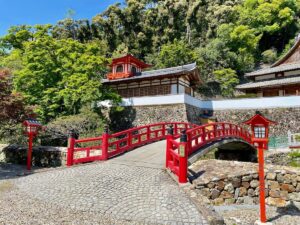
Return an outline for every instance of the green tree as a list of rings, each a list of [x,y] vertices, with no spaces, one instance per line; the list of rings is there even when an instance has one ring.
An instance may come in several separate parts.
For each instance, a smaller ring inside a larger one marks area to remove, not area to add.
[[[214,71],[215,76],[220,85],[222,92],[223,96],[228,97],[232,97],[234,94],[235,87],[239,82],[238,76],[237,75],[235,71],[229,68],[224,68],[226,69],[218,70]]]
[[[155,55],[150,55],[148,56],[148,60],[155,64],[157,68],[162,68],[178,66],[194,62],[196,57],[195,53],[191,47],[184,41],[180,40],[182,41],[175,40],[173,43],[169,43],[165,45],[163,45],[160,52],[157,56]]]
[[[24,52],[21,59],[22,59],[23,68],[15,73],[14,83],[17,90],[23,93],[29,105],[37,105],[37,111],[46,121],[61,115],[77,114],[82,106],[102,98],[101,89],[101,80],[105,72],[107,61],[102,55],[97,43],[82,44],[77,41],[70,39],[64,39],[58,40],[48,35],[40,37],[35,37],[34,41],[24,43]]]

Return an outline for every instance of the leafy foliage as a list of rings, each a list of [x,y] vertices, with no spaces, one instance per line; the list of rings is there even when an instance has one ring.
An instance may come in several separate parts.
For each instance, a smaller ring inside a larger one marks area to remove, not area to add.
[[[64,116],[58,118],[48,123],[47,128],[40,136],[42,145],[49,145],[60,146],[66,146],[68,138],[68,134],[70,130],[76,130],[79,134],[81,138],[90,137],[101,136],[103,131],[103,121],[99,115],[99,114],[90,110],[85,106],[78,115]]]
[[[91,22],[85,19],[75,20],[70,16],[54,25],[36,26],[32,27],[26,25],[11,27],[7,35],[0,40],[0,66],[6,66],[15,72],[19,80],[15,82],[17,90],[23,91],[29,104],[33,104],[38,106],[39,111],[46,120],[62,115],[77,114],[82,104],[101,98],[102,88],[94,81],[101,77],[107,62],[106,58],[119,56],[125,53],[131,53],[153,65],[157,68],[180,65],[196,61],[206,84],[200,88],[208,89],[211,94],[217,94],[219,79],[214,71],[234,70],[240,80],[244,79],[243,74],[252,70],[262,63],[270,63],[274,61],[281,55],[293,44],[295,35],[299,32],[299,25],[300,5],[298,0],[224,0],[220,1],[208,0],[126,0],[124,5],[118,3],[110,6],[103,12],[95,16]],[[228,96],[228,92],[222,93],[227,88],[221,88],[221,95]],[[29,91],[22,89],[23,83]],[[36,78],[43,80],[37,84]]]
[[[235,71],[231,69],[225,68],[227,69],[218,70],[214,71],[216,78],[219,82],[220,84],[221,90],[224,96],[231,97],[234,95],[235,86],[239,83],[238,77]]]

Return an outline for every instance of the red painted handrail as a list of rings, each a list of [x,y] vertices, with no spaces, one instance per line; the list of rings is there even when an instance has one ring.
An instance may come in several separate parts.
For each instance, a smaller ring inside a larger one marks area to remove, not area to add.
[[[204,125],[195,127],[186,131],[187,138],[187,142],[183,143],[175,140],[178,136],[167,135],[166,154],[166,167],[179,177],[179,182],[183,183],[187,182],[187,161],[189,156],[206,145],[215,141],[227,138],[238,138],[252,144],[251,135],[248,131],[237,125],[229,123],[212,123]]]
[[[82,139],[76,140],[73,138],[69,138],[69,144],[67,156],[67,165],[71,166],[75,164],[86,162],[90,162],[98,160],[106,160],[110,158],[128,151],[140,146],[164,139],[167,134],[167,128],[172,124],[174,128],[174,135],[179,135],[183,129],[184,130],[191,129],[197,127],[197,125],[189,123],[183,122],[163,122],[142,126],[136,127],[123,131],[112,134],[105,133],[101,137],[89,138]],[[88,145],[88,147],[84,147],[79,145]]]

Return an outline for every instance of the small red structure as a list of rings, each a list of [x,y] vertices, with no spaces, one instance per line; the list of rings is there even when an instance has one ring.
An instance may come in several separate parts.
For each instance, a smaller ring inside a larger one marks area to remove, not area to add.
[[[261,115],[261,113],[257,112],[255,116],[254,116],[250,119],[244,122],[244,124],[250,125],[251,127],[252,132],[251,137],[252,144],[257,147],[258,151],[259,174],[260,190],[260,219],[261,223],[266,223],[266,217],[265,196],[265,192],[264,171],[264,150],[268,150],[269,134],[269,126],[273,124],[277,124],[275,122],[268,119]]]
[[[143,68],[144,69],[152,66],[141,61],[134,57],[130,54],[128,54],[122,57],[113,59],[112,64],[109,66],[112,68],[112,72],[106,76],[110,80],[112,80],[126,78],[130,77],[135,76],[141,73]]]
[[[37,136],[38,132],[42,127],[42,126],[39,121],[38,121],[35,119],[28,119],[23,122],[23,126],[25,127],[24,132],[28,137],[28,144],[27,161],[27,170],[31,170],[31,164],[32,152],[33,138]]]

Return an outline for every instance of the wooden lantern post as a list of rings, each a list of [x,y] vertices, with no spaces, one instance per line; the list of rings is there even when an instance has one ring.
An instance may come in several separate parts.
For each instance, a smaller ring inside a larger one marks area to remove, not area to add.
[[[266,217],[265,191],[265,185],[264,164],[264,151],[268,149],[269,135],[269,126],[273,124],[275,124],[276,123],[262,116],[260,112],[257,112],[256,115],[247,121],[243,123],[251,126],[251,134],[252,132],[251,140],[253,145],[257,148],[258,152],[258,159],[259,169],[258,167],[259,175],[259,179],[260,199],[260,224],[265,224],[267,220]]]

